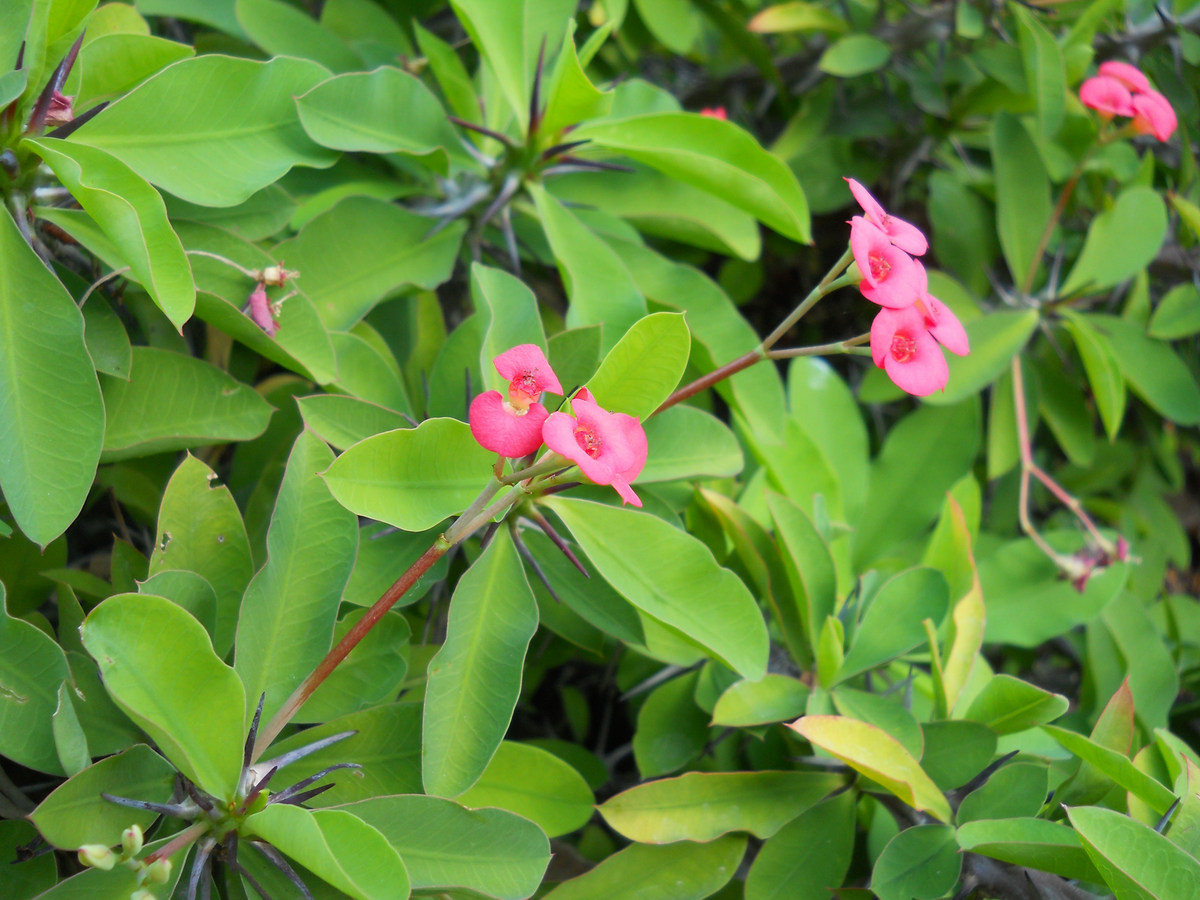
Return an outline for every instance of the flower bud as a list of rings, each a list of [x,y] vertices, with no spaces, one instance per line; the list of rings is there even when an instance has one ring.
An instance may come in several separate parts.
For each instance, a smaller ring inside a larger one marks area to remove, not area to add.
[[[171,860],[167,858],[158,858],[146,868],[146,880],[151,883],[156,884],[165,884],[169,879],[172,868]]]
[[[122,849],[125,856],[134,856],[142,850],[144,839],[142,829],[136,823],[123,831],[121,838]]]
[[[117,861],[117,857],[108,846],[97,844],[88,844],[79,848],[78,855],[79,860],[82,865],[101,869],[107,871],[112,869]]]
[[[140,889],[130,894],[130,900],[157,900],[150,891],[144,889]]]

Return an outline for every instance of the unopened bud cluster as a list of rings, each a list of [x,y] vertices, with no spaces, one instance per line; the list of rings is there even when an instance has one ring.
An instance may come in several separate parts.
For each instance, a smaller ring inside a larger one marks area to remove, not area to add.
[[[130,900],[154,900],[154,894],[139,885],[160,885],[168,882],[173,865],[169,859],[158,858],[148,863],[143,859],[136,858],[143,848],[144,836],[141,828],[135,824],[122,831],[120,852],[115,851],[108,846],[100,844],[87,844],[78,849],[78,859],[83,866],[110,871],[118,864],[122,864],[138,873],[139,889],[130,895]]]

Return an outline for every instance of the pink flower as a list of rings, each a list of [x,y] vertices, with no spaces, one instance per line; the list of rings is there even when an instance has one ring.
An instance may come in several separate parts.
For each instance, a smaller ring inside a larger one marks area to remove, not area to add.
[[[910,254],[917,256],[923,255],[928,250],[928,243],[922,231],[907,221],[889,215],[868,190],[855,179],[845,178],[855,199],[863,209],[866,220],[880,229],[893,244]]]
[[[928,276],[923,266],[919,263],[914,263],[918,272],[919,298],[914,305],[923,315],[927,329],[934,339],[944,347],[959,356],[966,356],[969,352],[969,339],[960,321],[939,299],[928,293]]]
[[[258,282],[248,299],[247,307],[250,318],[269,336],[274,337],[278,329],[274,311],[268,297],[263,282]]]
[[[1099,67],[1099,75],[1113,79],[1121,83],[1128,91],[1136,93],[1147,92],[1151,89],[1148,79],[1141,71],[1131,64],[1115,60],[1102,63]]]
[[[636,418],[622,413],[609,413],[581,392],[572,401],[574,416],[564,412],[555,412],[546,419],[542,432],[546,444],[550,449],[577,464],[585,476],[595,484],[611,484],[624,502],[641,508],[642,503],[630,485],[644,467],[648,450],[647,439],[643,427]]]
[[[1148,90],[1134,95],[1132,99],[1133,118],[1132,127],[1137,134],[1152,134],[1160,141],[1166,142],[1177,128],[1177,117],[1169,101],[1160,93]]]
[[[494,365],[501,376],[509,380],[508,400],[495,390],[482,393],[472,401],[469,411],[469,423],[473,436],[484,448],[511,458],[519,458],[537,450],[542,445],[542,428],[549,414],[545,407],[537,401],[544,389],[561,394],[563,389],[539,346],[525,343],[506,351],[495,358]]]
[[[725,107],[721,106],[717,106],[715,107],[706,107],[701,109],[699,113],[700,115],[722,120],[722,121],[727,120],[727,115]]]
[[[864,297],[882,306],[895,309],[911,306],[919,296],[916,264],[908,254],[891,242],[882,230],[862,217],[855,216],[851,221],[850,247],[863,279],[859,286]]]
[[[1133,114],[1132,98],[1129,91],[1123,83],[1113,78],[1101,75],[1085,80],[1080,87],[1079,96],[1082,103],[1086,106],[1096,110],[1106,117],[1117,115],[1128,116]]]
[[[944,388],[949,378],[948,366],[937,342],[927,328],[925,316],[915,305],[904,309],[881,309],[873,322],[870,332],[870,346],[875,364],[884,369],[891,380],[904,391],[917,396],[926,396]]]

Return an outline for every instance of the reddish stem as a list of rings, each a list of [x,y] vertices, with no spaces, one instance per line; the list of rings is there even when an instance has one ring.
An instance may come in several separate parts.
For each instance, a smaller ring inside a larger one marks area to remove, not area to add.
[[[698,393],[735,374],[766,357],[761,349],[756,349],[728,363],[697,379],[672,393],[652,415],[656,415],[676,404],[693,396]]]

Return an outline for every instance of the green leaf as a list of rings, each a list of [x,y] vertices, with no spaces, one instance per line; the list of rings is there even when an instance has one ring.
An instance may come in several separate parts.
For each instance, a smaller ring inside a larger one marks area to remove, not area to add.
[[[407,620],[397,612],[390,611],[375,623],[367,634],[321,684],[295,715],[294,722],[323,722],[388,702],[401,691],[408,668],[407,660],[411,630]],[[332,634],[335,646],[366,614],[366,609],[353,609],[339,619]]]
[[[742,451],[733,432],[717,418],[695,407],[679,404],[646,421],[645,426],[649,450],[646,466],[637,478],[638,484],[699,477],[728,477],[741,473],[744,463]]]
[[[207,580],[195,572],[183,570],[163,570],[137,583],[138,592],[164,597],[187,611],[202,624],[213,638],[216,633],[217,599],[215,590]]]
[[[1163,900],[1193,896],[1200,894],[1200,862],[1145,825],[1117,812],[1097,807],[1080,807],[1068,810],[1068,814],[1087,853],[1119,900]]]
[[[759,681],[742,680],[729,687],[718,699],[712,715],[712,724],[739,727],[776,723],[796,718],[804,713],[810,692],[808,686],[798,679],[779,674],[768,674]]]
[[[749,133],[729,122],[687,113],[652,113],[633,117],[588,123],[572,133],[573,139],[590,139],[596,147],[616,151],[712,194],[755,217],[784,236],[806,244],[811,241],[808,203],[794,173],[781,161],[763,148]]]
[[[326,482],[337,501],[357,514],[386,522],[407,531],[423,531],[466,508],[486,485],[496,456],[475,442],[467,423],[452,419],[437,418],[424,421],[418,428],[396,430],[373,436],[347,449],[325,473]]]
[[[27,822],[16,820],[0,821],[0,857],[11,861],[6,872],[6,889],[9,893],[10,900],[29,900],[52,888],[58,879],[56,862],[52,854],[44,854],[16,862],[21,856],[19,849],[28,845],[37,838],[37,831]]]
[[[922,621],[930,618],[936,626],[945,616],[949,602],[949,591],[944,576],[935,569],[920,567],[908,569],[894,576],[882,585],[872,599],[863,619],[856,628],[853,639],[837,678],[841,681],[881,665],[927,641]]]
[[[937,900],[953,889],[958,880],[962,862],[955,839],[954,829],[947,825],[919,825],[902,831],[889,841],[876,861],[871,880],[871,890],[882,900]]]
[[[1033,817],[1015,817],[1002,819],[985,819],[968,822],[960,826],[957,833],[958,844],[965,850],[1017,865],[1052,872],[1066,878],[1073,878],[1095,883],[1100,876],[1084,851],[1076,833],[1064,824]]]
[[[433,796],[404,796],[376,797],[342,807],[380,831],[405,862],[414,889],[447,889],[462,888],[501,900],[522,900],[535,892],[550,860],[550,848],[546,836],[532,822],[501,809],[469,810],[452,801]]]
[[[416,158],[443,175],[447,174],[449,158],[459,166],[474,167],[474,163],[465,152],[439,101],[417,78],[398,68],[383,66],[372,71],[338,75],[323,82],[296,99],[300,120],[309,136],[319,144],[338,150],[377,153],[399,153]],[[396,114],[403,109],[403,118]]]
[[[565,761],[543,749],[523,743],[502,741],[475,785],[457,797],[457,802],[471,808],[492,807],[503,809],[532,821],[549,837],[557,837],[579,829],[590,819],[594,809],[595,797],[580,773]]]
[[[401,373],[391,350],[368,323],[360,322],[353,333],[333,332],[330,337],[337,360],[338,376],[330,388],[344,391],[358,398],[407,415],[412,413],[411,403],[404,385]]]
[[[809,715],[788,726],[813,744],[823,749],[881,785],[915,809],[926,812],[943,822],[951,820],[952,814],[946,798],[907,750],[897,741],[881,729],[869,724],[840,716]]]
[[[250,697],[267,696],[263,705],[264,721],[269,721],[286,699],[329,650],[338,607],[356,555],[358,534],[357,517],[334,499],[319,473],[333,462],[333,453],[324,442],[306,430],[295,440],[279,490],[267,537],[267,562],[248,585],[242,602],[238,625],[235,667]]]
[[[425,698],[422,753],[423,782],[427,793],[443,796],[457,796],[478,782],[505,735],[519,694],[526,650],[538,624],[536,605],[515,546],[505,529],[497,531],[484,553],[461,578],[451,600],[446,641],[430,663]]]
[[[984,784],[963,798],[957,814],[957,822],[961,824],[976,820],[1033,817],[1041,810],[1047,797],[1048,769],[1044,763],[1009,763],[993,773]]]
[[[246,37],[237,21],[235,14],[235,0],[136,0],[136,9],[144,15],[157,15],[170,16],[203,24],[245,41]]]
[[[0,753],[26,767],[60,776],[64,771],[57,752],[52,725],[52,717],[58,704],[58,687],[70,674],[65,655],[55,641],[34,625],[8,615],[4,584],[0,582]]]
[[[1194,376],[1176,353],[1166,344],[1146,336],[1138,326],[1114,316],[1090,314],[1087,320],[1107,337],[1122,373],[1130,386],[1145,402],[1162,415],[1180,424],[1191,425],[1200,423],[1200,388]]]
[[[432,219],[409,212],[394,203],[370,197],[349,197],[307,223],[297,236],[274,247],[273,255],[299,271],[304,291],[314,304],[321,319],[330,330],[348,330],[380,301],[401,286],[411,285],[431,290],[443,283],[452,273],[466,223],[454,223],[428,238]]]
[[[1040,321],[1036,310],[1028,309],[1021,311],[1003,311],[991,313],[967,323],[965,327],[970,345],[970,353],[966,356],[947,355],[950,374],[946,389],[922,399],[932,405],[944,405],[956,403],[989,385],[1008,369],[1012,359],[1025,347]]]
[[[398,573],[404,571],[424,553],[436,539],[439,532],[435,530],[413,533],[396,530],[376,522],[364,525],[360,533],[359,549],[352,574],[343,595],[343,602],[365,607],[372,606],[395,580]],[[398,602],[399,608],[417,602],[430,586],[446,576],[446,564],[444,559],[431,567]]]
[[[1090,225],[1082,251],[1061,289],[1062,294],[1069,294],[1083,290],[1089,293],[1099,293],[1132,277],[1142,270],[1154,259],[1161,247],[1167,230],[1166,209],[1158,192],[1149,187],[1135,186],[1127,189],[1118,196],[1112,208],[1098,214]]]
[[[768,492],[765,499],[773,520],[787,578],[804,617],[804,627],[812,650],[816,652],[826,620],[834,611],[837,598],[835,565],[827,543],[808,514],[788,498]]]
[[[707,843],[682,842],[666,845],[634,844],[613,854],[584,874],[562,883],[543,896],[543,900],[607,900],[620,896],[634,884],[646,898],[669,898],[673,900],[705,900],[721,889],[734,875],[745,853],[746,837],[739,835],[727,835]]]
[[[235,10],[238,23],[249,39],[275,57],[287,56],[313,60],[334,71],[346,71],[359,68],[361,64],[357,57],[336,34],[299,9],[281,0],[235,0]]]
[[[495,76],[501,91],[511,107],[523,134],[529,125],[531,88],[540,48],[544,45],[549,57],[559,47],[568,22],[575,12],[575,0],[515,0],[500,4],[487,0],[452,0],[451,4],[458,18]]]
[[[226,654],[232,644],[243,593],[253,574],[249,542],[239,509],[227,486],[215,483],[217,476],[207,465],[189,454],[174,472],[163,494],[157,520],[157,533],[149,567],[150,576],[169,570],[186,570],[203,573],[217,596],[214,646],[220,655]]]
[[[597,371],[587,384],[599,405],[612,412],[622,412],[644,420],[659,407],[677,386],[686,366],[691,344],[688,328],[682,315],[675,313],[655,313],[637,321],[608,352]]]
[[[179,330],[191,316],[195,303],[195,289],[188,260],[178,237],[172,229],[161,196],[147,182],[119,159],[100,149],[71,141],[44,138],[28,141],[113,243],[131,269],[131,273]]]
[[[1027,8],[1014,9],[1017,18],[1019,41],[1024,62],[1026,81],[1032,87],[1036,102],[1036,112],[1040,136],[1048,140],[1054,138],[1061,128],[1064,112],[1066,93],[1066,75],[1062,51],[1055,37]]]
[[[311,810],[294,805],[274,804],[249,817],[243,825],[246,832],[261,837],[339,890],[358,900],[376,900],[381,897],[407,898],[410,893],[408,873],[399,855],[379,831],[349,812],[338,810]]]
[[[414,22],[413,27],[419,49],[428,62],[429,67],[454,115],[469,121],[478,121],[480,110],[474,85],[455,49],[448,43]]]
[[[891,49],[887,43],[869,34],[853,34],[838,38],[823,52],[818,62],[818,68],[828,74],[842,78],[850,78],[874,72],[884,67],[890,61]]]
[[[1067,329],[1071,334],[1084,365],[1096,404],[1110,441],[1114,440],[1123,419],[1126,398],[1125,383],[1120,371],[1112,348],[1107,338],[1090,323],[1088,318],[1067,308],[1064,312]]]
[[[710,551],[694,537],[649,514],[590,502],[556,497],[543,502],[561,518],[605,580],[636,607],[695,640],[726,665],[753,681],[765,675],[768,639],[762,616],[744,584],[731,572],[718,566]]]
[[[545,352],[547,344],[536,298],[531,290],[519,279],[501,270],[475,263],[471,266],[470,281],[472,301],[484,327],[484,337],[481,349],[480,365],[484,375],[483,387],[497,390],[507,397],[508,382],[499,375],[493,363],[496,357],[516,346],[524,344],[534,344]],[[571,385],[564,385],[564,390],[569,390]]]
[[[296,401],[306,426],[336,449],[343,450],[364,439],[386,431],[408,427],[409,423],[401,414],[377,404],[346,395],[336,394],[325,394],[298,398]]]
[[[79,513],[95,476],[103,438],[105,411],[95,374],[84,340],[84,319],[72,298],[25,242],[9,214],[0,215],[0,309],[0,487],[15,523],[30,539],[44,547],[64,532]]]
[[[64,771],[68,776],[75,775],[92,763],[86,738],[71,698],[72,689],[67,679],[59,685],[57,707],[52,717],[52,730],[57,753]]]
[[[85,844],[94,843],[112,846],[119,843],[122,831],[134,823],[147,830],[157,818],[157,813],[120,806],[100,798],[101,792],[159,803],[170,802],[175,782],[175,768],[145,744],[138,744],[125,751],[97,762],[60,785],[41,802],[30,818],[47,841],[59,849],[74,850]]]
[[[568,327],[602,324],[603,348],[609,349],[646,314],[646,304],[624,264],[609,246],[559,201],[538,184],[530,183],[529,188],[570,299],[566,320]]]
[[[997,228],[1003,253],[1013,279],[1020,285],[1030,279],[1028,273],[1037,271],[1040,261],[1036,256],[1043,233],[1051,216],[1050,181],[1038,150],[1020,120],[1008,113],[1000,112],[994,119],[991,140],[991,147],[996,186]]]
[[[1052,725],[1040,726],[1066,749],[1087,762],[1144,802],[1158,815],[1164,815],[1176,799],[1169,789],[1150,776],[1139,770],[1129,758],[1118,751],[1112,750],[1078,733]]]
[[[201,359],[151,347],[134,347],[129,381],[102,375],[101,380],[108,417],[102,460],[109,462],[166,451],[255,438],[265,430],[273,409],[255,390]]]
[[[678,771],[698,757],[709,739],[708,717],[697,704],[696,694],[700,671],[691,671],[679,677],[669,679],[652,690],[638,711],[633,742],[634,759],[640,773],[646,779]],[[647,642],[650,643],[651,628],[647,627]]]
[[[983,723],[1000,735],[1018,733],[1034,726],[1057,718],[1067,711],[1069,704],[1066,697],[1046,691],[1030,683],[1005,674],[1000,674],[991,678],[971,703],[964,718]]]
[[[186,44],[165,38],[135,33],[111,33],[98,35],[94,40],[87,40],[81,49],[65,88],[66,92],[75,94],[76,109],[91,104],[92,100],[112,98],[132,90],[140,83],[170,64],[195,55],[195,50]]]
[[[922,728],[909,710],[889,697],[855,689],[843,685],[830,692],[834,707],[839,714],[870,724],[884,731],[893,737],[915,758],[922,759],[923,766],[924,737]],[[831,617],[827,622],[831,627],[835,620]]]
[[[791,0],[766,7],[750,19],[746,26],[748,30],[764,34],[803,31],[821,31],[829,33],[840,33],[846,31],[848,27],[847,23],[835,13],[823,6],[800,0]]]
[[[843,776],[833,773],[760,771],[720,773],[693,772],[677,777],[658,780],[629,789],[608,800],[598,808],[608,825],[629,839],[640,843],[667,844],[682,840],[706,842],[732,831],[747,831],[759,838],[769,838],[787,823],[845,783]]]
[[[849,867],[854,847],[855,825],[853,791],[843,791],[806,810],[764,842],[750,867],[745,884],[745,900],[827,900],[830,886],[843,883]]]
[[[164,69],[95,117],[72,135],[72,140],[107,151],[152,183],[188,201],[204,206],[234,206],[274,182],[296,165],[329,166],[337,154],[312,142],[301,128],[294,98],[327,78],[330,73],[315,62],[282,56],[265,62],[210,54],[181,61]],[[148,132],[145,122],[155,123]]]
[[[1162,340],[1172,340],[1192,336],[1200,331],[1200,292],[1195,285],[1186,283],[1177,285],[1169,290],[1160,300],[1148,325],[1148,336]]]
[[[608,115],[611,110],[613,99],[613,91],[599,91],[587,77],[576,50],[573,29],[567,28],[554,71],[549,80],[548,100],[539,128],[548,134],[556,134],[567,127],[588,119],[598,118]],[[588,44],[595,39],[597,32],[593,32]]]
[[[207,632],[191,615],[167,599],[143,594],[118,594],[104,601],[91,611],[81,627],[83,644],[98,663],[108,692],[122,709],[142,727],[180,771],[213,796],[224,799],[232,798],[240,779],[244,738],[245,691],[236,673],[214,654]]]
[[[129,337],[124,325],[106,297],[99,292],[92,294],[91,301],[82,307],[85,325],[85,340],[87,348],[97,371],[123,378],[128,378],[131,362],[131,346]]]
[[[964,786],[983,771],[996,754],[997,740],[995,733],[985,726],[975,722],[958,720],[946,720],[922,723],[922,729],[925,741],[925,747],[921,759],[922,766],[938,786],[946,790],[953,790]]]

